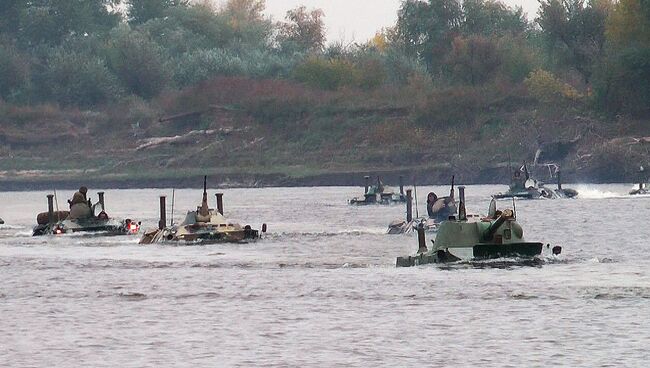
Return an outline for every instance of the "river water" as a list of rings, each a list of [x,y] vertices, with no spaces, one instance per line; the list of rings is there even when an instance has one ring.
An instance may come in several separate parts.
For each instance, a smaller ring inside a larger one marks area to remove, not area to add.
[[[225,189],[225,216],[259,228],[264,221],[270,229],[266,238],[254,244],[195,246],[139,246],[137,237],[30,237],[36,213],[46,209],[46,192],[0,193],[0,215],[7,223],[0,227],[0,366],[26,367],[290,366],[294,367],[455,366],[494,366],[647,367],[650,356],[650,197],[628,198],[629,185],[578,186],[582,197],[575,200],[518,201],[516,207],[527,239],[563,246],[563,255],[535,267],[514,264],[435,266],[395,269],[395,257],[414,253],[418,244],[414,236],[383,234],[390,220],[404,216],[404,207],[351,207],[345,200],[360,193],[363,188]],[[145,228],[156,227],[159,194],[171,195],[171,190],[107,190],[106,209],[113,217],[131,217],[142,221]],[[470,186],[467,190],[468,213],[487,212],[490,193],[505,190],[503,186]],[[184,211],[199,204],[201,191],[175,190],[175,219],[181,220]],[[445,194],[447,187],[421,187],[418,194],[421,210],[428,191]],[[58,191],[60,203],[73,192]]]

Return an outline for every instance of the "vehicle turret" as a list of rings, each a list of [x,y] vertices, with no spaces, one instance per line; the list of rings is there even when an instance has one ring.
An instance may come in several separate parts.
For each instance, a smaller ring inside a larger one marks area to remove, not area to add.
[[[418,228],[418,251],[415,256],[403,257],[398,257],[396,263],[398,267],[406,267],[430,263],[442,263],[466,260],[519,257],[534,257],[540,255],[543,249],[542,243],[536,242],[529,242],[524,239],[524,232],[522,226],[517,222],[514,210],[508,209],[502,211],[496,210],[496,200],[492,200],[487,217],[479,218],[465,215],[464,192],[459,205],[459,213],[457,217],[441,223],[438,229],[435,240],[430,248],[423,246],[425,233]],[[559,253],[561,249],[554,248],[554,253]]]
[[[158,228],[145,233],[139,244],[162,243],[166,242],[177,243],[181,242],[203,244],[251,241],[260,238],[260,232],[249,225],[244,226],[229,220],[224,216],[223,193],[216,193],[217,209],[211,209],[208,202],[207,183],[207,175],[204,179],[201,206],[197,206],[195,211],[188,211],[183,221],[178,225],[171,224],[167,225],[166,210],[166,196],[160,196],[160,219]],[[262,224],[262,233],[266,233],[266,224]]]
[[[74,216],[74,206],[78,206],[78,204],[71,204],[71,210],[59,210],[55,194],[47,194],[48,211],[37,214],[37,225],[33,230],[33,235],[35,236],[52,234],[56,235],[81,232],[90,233],[95,233],[98,235],[126,235],[139,233],[140,223],[129,219],[118,219],[110,217],[105,210],[105,201],[104,192],[98,192],[99,201],[90,207],[90,200],[88,200],[87,214],[83,216]]]

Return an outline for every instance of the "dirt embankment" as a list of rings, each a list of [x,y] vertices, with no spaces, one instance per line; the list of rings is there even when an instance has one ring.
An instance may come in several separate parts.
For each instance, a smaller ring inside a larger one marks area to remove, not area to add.
[[[91,111],[67,110],[52,106],[18,107],[0,104],[0,190],[76,188],[81,184],[97,188],[200,187],[202,175],[208,175],[212,185],[238,187],[363,185],[363,175],[379,176],[388,184],[398,184],[400,174],[407,184],[447,184],[453,174],[459,183],[508,183],[510,167],[526,162],[538,164],[540,179],[546,181],[555,164],[560,165],[565,182],[633,182],[638,180],[639,165],[650,166],[650,119],[609,118],[594,116],[583,106],[549,106],[536,103],[518,87],[474,90],[469,101],[457,93],[447,100],[441,91],[432,100],[420,91],[319,91],[286,81],[225,78],[147,101],[129,101]]]

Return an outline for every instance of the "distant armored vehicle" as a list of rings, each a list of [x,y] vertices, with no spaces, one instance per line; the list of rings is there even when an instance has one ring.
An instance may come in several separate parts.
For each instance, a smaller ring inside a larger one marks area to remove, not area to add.
[[[561,172],[558,167],[556,171],[557,189],[546,188],[544,184],[531,177],[527,165],[524,163],[518,170],[514,171],[509,188],[507,192],[494,194],[492,197],[496,199],[512,198],[525,199],[546,199],[573,198],[577,196],[578,192],[572,189],[562,187],[561,178]]]
[[[379,177],[377,179],[377,184],[373,186],[369,185],[370,176],[365,176],[365,189],[363,198],[356,197],[348,201],[350,205],[363,205],[378,204],[387,205],[395,203],[403,203],[407,201],[404,193],[403,178],[404,177],[400,176],[400,186],[399,193],[395,193],[391,188],[384,186]]]
[[[186,215],[185,219],[180,225],[166,225],[166,200],[165,196],[160,196],[160,219],[158,229],[146,232],[140,241],[140,244],[165,243],[202,244],[248,242],[260,238],[260,232],[247,225],[243,227],[241,225],[228,220],[223,216],[223,194],[217,192],[217,210],[209,208],[207,196],[207,176],[204,180],[204,188],[202,202],[196,211],[189,211]],[[265,223],[262,227],[262,232],[267,232]]]
[[[95,233],[103,235],[126,235],[138,233],[141,224],[130,219],[115,219],[110,217],[105,210],[104,203],[104,192],[99,192],[99,201],[94,205],[88,207],[87,211],[76,211],[83,213],[80,215],[76,215],[74,205],[71,211],[54,211],[54,195],[51,194],[47,196],[48,202],[48,212],[38,213],[37,220],[37,225],[33,230],[33,236],[47,235],[51,234],[56,235],[81,232],[88,233]]]
[[[457,218],[452,218],[440,224],[435,241],[429,250],[426,245],[424,227],[418,227],[418,251],[415,256],[398,257],[396,263],[397,267],[408,267],[432,263],[441,263],[454,262],[462,260],[479,260],[501,258],[532,258],[542,254],[543,244],[539,242],[527,242],[524,238],[522,226],[516,221],[516,216],[513,210],[508,209],[501,211],[496,210],[496,202],[493,198],[488,216],[484,218],[467,217],[465,211],[465,203],[461,201],[459,207],[459,214]],[[554,247],[552,253],[557,254],[561,253],[561,247]]]

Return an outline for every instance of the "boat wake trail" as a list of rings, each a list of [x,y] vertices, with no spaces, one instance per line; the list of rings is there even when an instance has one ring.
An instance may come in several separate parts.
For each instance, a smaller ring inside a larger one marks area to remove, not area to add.
[[[578,192],[578,198],[583,199],[595,199],[618,198],[622,198],[629,197],[628,193],[619,193],[610,191],[606,191],[598,189],[588,185],[579,185],[575,188]]]

